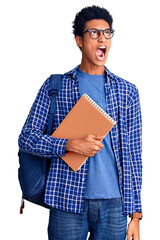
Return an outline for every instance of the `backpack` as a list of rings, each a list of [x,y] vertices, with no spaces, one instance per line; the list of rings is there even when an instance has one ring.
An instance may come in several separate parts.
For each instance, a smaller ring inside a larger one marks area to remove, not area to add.
[[[35,155],[19,150],[18,154],[19,158],[19,162],[18,177],[20,185],[22,192],[22,201],[20,209],[20,214],[24,213],[23,212],[24,204],[24,199],[44,207],[49,208],[51,207],[46,204],[45,204],[43,200],[44,198],[45,188],[47,176],[50,164],[51,159],[49,159]],[[48,123],[46,133],[49,135],[53,134],[52,133],[53,125],[54,114],[56,110],[56,95],[57,95],[60,88],[61,88],[62,80],[63,75],[58,74],[54,74],[49,77],[50,91],[49,96],[50,94],[51,102],[49,113]]]

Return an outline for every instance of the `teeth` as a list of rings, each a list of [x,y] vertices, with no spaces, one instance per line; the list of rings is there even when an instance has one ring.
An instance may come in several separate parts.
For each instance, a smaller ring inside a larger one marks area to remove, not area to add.
[[[105,49],[107,47],[104,46],[102,46],[98,48],[102,49]]]

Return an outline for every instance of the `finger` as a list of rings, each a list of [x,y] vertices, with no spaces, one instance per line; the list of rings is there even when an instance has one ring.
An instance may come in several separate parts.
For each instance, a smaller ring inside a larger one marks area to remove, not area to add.
[[[99,146],[96,146],[93,152],[93,155],[91,156],[93,156],[98,153],[101,149]]]
[[[104,136],[96,136],[95,139],[96,140],[99,142],[100,142],[106,137]]]
[[[105,135],[101,136],[99,136],[99,139],[101,139],[105,138]]]
[[[96,145],[102,148],[103,147],[104,147],[103,143],[99,140],[96,139],[95,142]]]
[[[100,141],[99,147],[100,145],[100,148],[103,148],[104,146]]]
[[[101,147],[97,146],[95,148],[96,153],[97,151],[98,153],[101,149]]]
[[[97,140],[102,140],[105,136],[106,135],[102,136],[98,135],[93,135],[93,138]]]
[[[97,139],[95,143],[96,145],[96,146],[100,148],[100,149],[104,147],[104,145],[98,140]]]

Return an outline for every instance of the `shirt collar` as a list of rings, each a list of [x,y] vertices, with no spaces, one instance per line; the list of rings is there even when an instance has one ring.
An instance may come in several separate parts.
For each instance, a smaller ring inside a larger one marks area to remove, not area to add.
[[[70,71],[65,73],[64,75],[68,76],[72,76],[74,80],[75,79],[76,80],[77,79],[76,76],[77,70],[80,65],[77,65],[75,68]],[[106,78],[106,82],[108,79],[109,81],[108,76],[111,78],[115,77],[114,76],[114,74],[110,72],[106,66],[105,65]]]

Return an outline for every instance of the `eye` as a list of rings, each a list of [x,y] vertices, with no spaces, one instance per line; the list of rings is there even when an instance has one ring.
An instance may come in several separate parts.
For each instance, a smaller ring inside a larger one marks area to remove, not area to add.
[[[93,35],[97,34],[97,31],[96,30],[92,30],[91,33]]]
[[[98,36],[98,30],[94,29],[90,31],[91,36],[96,37]]]
[[[113,31],[111,29],[107,29],[104,31],[104,35],[107,39],[111,39],[113,35]]]
[[[107,30],[103,33],[107,36],[110,36],[111,35],[111,31],[109,30]]]

